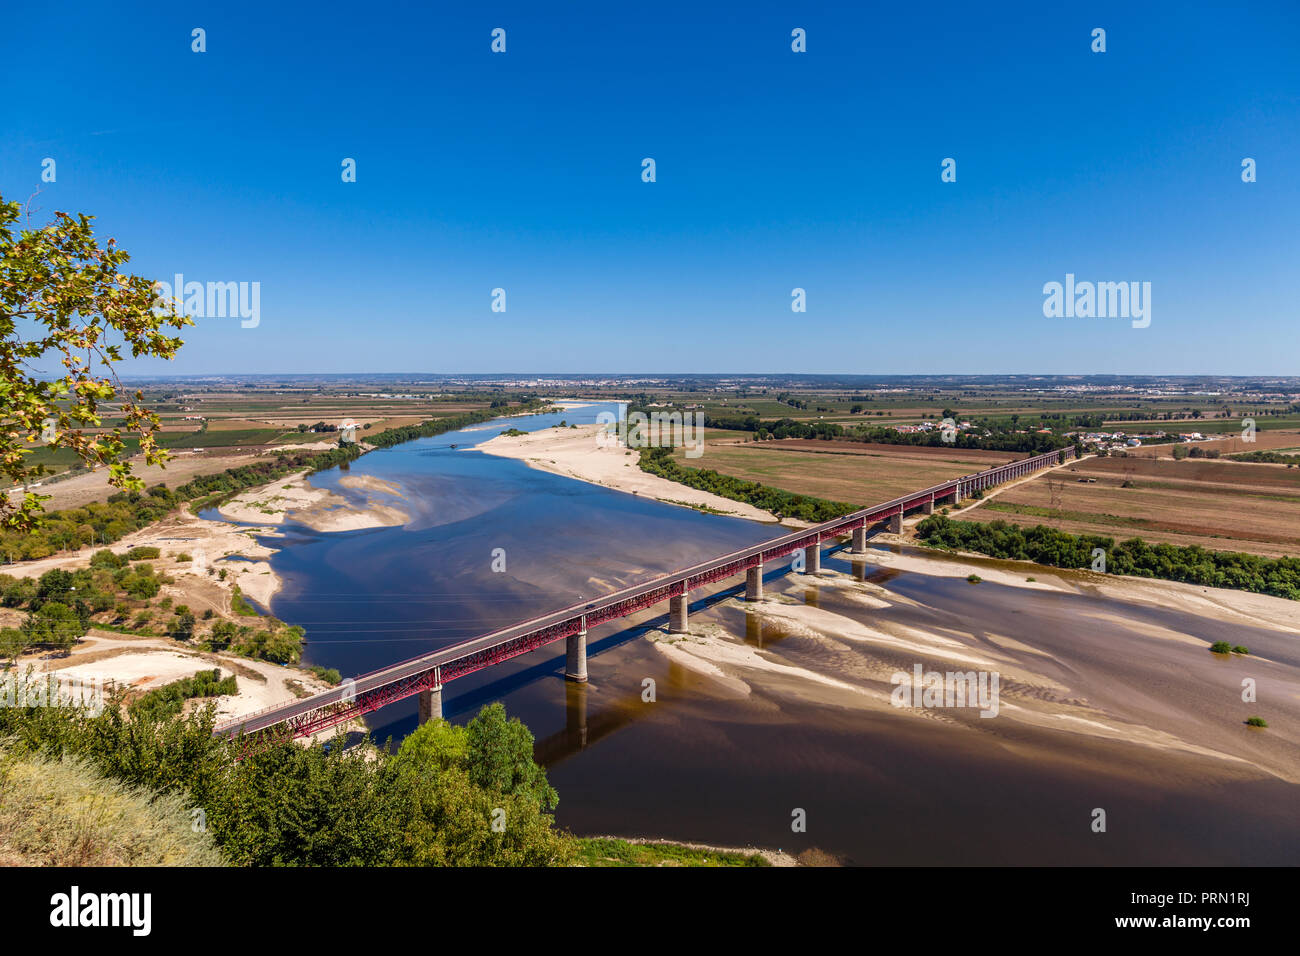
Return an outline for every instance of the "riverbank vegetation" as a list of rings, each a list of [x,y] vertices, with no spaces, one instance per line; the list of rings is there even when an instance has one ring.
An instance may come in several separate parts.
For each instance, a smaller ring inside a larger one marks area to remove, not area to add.
[[[0,865],[342,866],[373,865],[668,867],[760,867],[773,865],[764,853],[724,850],[659,841],[573,837],[556,827],[552,815],[559,798],[533,757],[533,734],[498,703],[486,706],[464,727],[437,720],[422,725],[395,750],[363,744],[346,747],[343,735],[324,745],[285,744],[237,762],[231,743],[212,736],[212,710],[206,707],[182,717],[177,706],[197,689],[177,682],[127,706],[125,694],[113,696],[99,714],[58,706],[25,707],[27,677],[14,680],[13,706],[0,708]],[[218,671],[191,677],[206,690],[219,689]],[[90,803],[101,809],[91,821],[78,809]]]
[[[773,514],[779,518],[792,518],[816,522],[826,521],[854,511],[859,506],[796,494],[721,474],[714,470],[686,468],[675,460],[671,447],[654,447],[640,450],[639,466],[643,471],[693,488],[752,505]]]
[[[1237,552],[1213,551],[1199,547],[1148,543],[1137,537],[1117,543],[1113,538],[1094,535],[1074,535],[1042,525],[1027,527],[998,520],[986,523],[953,520],[938,514],[923,519],[916,527],[917,539],[932,547],[983,554],[998,558],[1033,561],[1054,567],[1084,569],[1092,567],[1098,549],[1104,554],[1107,573],[1161,579],[1215,587],[1246,590],[1300,601],[1300,558],[1288,557],[1274,559]]]
[[[358,445],[352,444],[326,450],[293,452],[281,451],[251,463],[213,474],[197,476],[174,490],[160,483],[146,490],[114,493],[105,503],[91,503],[81,507],[45,513],[33,529],[22,531],[8,531],[0,534],[0,561],[33,560],[96,544],[107,545],[156,522],[181,505],[189,504],[196,513],[246,489],[256,487],[299,471],[318,472],[356,459],[365,451]],[[510,412],[500,407],[473,411],[403,427],[387,429],[366,440],[375,448],[388,447],[419,438],[430,437],[490,420]],[[510,411],[526,413],[538,408],[538,402],[527,402]]]
[[[199,617],[185,604],[174,604],[170,597],[159,597],[162,586],[173,582],[172,576],[156,570],[150,561],[134,562],[104,549],[93,556],[89,567],[75,570],[53,569],[36,578],[19,578],[0,574],[0,606],[26,613],[18,627],[0,630],[0,657],[15,659],[23,652],[37,650],[67,653],[92,627],[140,636],[168,637],[211,651],[231,651],[242,656],[287,664],[300,660],[305,631],[270,616],[252,615],[255,619],[244,625],[216,617],[210,610]]]

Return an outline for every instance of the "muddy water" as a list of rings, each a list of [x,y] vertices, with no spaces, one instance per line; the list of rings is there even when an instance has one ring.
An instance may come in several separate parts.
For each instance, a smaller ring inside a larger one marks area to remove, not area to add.
[[[744,685],[719,682],[671,661],[651,643],[665,619],[646,615],[638,621],[594,629],[589,640],[589,685],[564,682],[562,643],[447,685],[443,706],[449,719],[467,721],[486,702],[501,700],[530,726],[561,800],[558,821],[575,832],[651,836],[802,851],[813,846],[858,864],[1180,864],[1295,863],[1300,857],[1295,812],[1300,789],[1248,764],[996,722],[998,728],[970,730],[821,702],[795,678],[748,674]],[[328,535],[291,527],[272,563],[286,583],[272,610],[309,631],[308,661],[359,673],[777,533],[778,529],[662,505],[546,474],[474,451],[471,444],[510,426],[506,422],[366,455],[350,471],[396,482],[413,521],[403,527]],[[964,634],[975,643],[1009,637],[1047,652],[1041,669],[1088,702],[1272,763],[1290,760],[1286,746],[1261,746],[1240,732],[1240,716],[1219,691],[1238,677],[1203,650],[1144,635],[1143,625],[1247,644],[1270,661],[1265,679],[1283,687],[1297,665],[1294,636],[1229,627],[1178,611],[889,570],[827,558],[824,566],[873,583],[898,600],[882,611],[866,609],[842,589],[769,575],[769,590],[827,612]],[[701,597],[691,609],[693,625],[718,625],[785,664],[846,679],[881,662],[907,670],[913,660],[847,642],[835,645],[745,611],[725,594]],[[415,704],[408,700],[371,717],[376,736],[400,738],[415,727]],[[571,422],[593,421],[598,407],[553,416]],[[505,548],[506,572],[490,570],[495,548]],[[1106,833],[1091,830],[1096,808],[1106,810]],[[316,480],[346,496],[334,472]],[[806,814],[806,833],[791,831],[796,810]],[[550,422],[527,418],[520,426],[532,430]]]

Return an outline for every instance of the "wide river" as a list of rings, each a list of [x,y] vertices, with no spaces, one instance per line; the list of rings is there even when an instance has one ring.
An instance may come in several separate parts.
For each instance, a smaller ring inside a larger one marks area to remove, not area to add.
[[[1009,748],[967,748],[922,735],[910,725],[778,693],[725,694],[709,678],[670,662],[641,636],[663,619],[632,625],[614,622],[589,635],[589,685],[564,682],[562,642],[446,685],[443,714],[461,723],[495,699],[528,725],[560,799],[557,822],[579,834],[617,834],[802,850],[814,847],[858,864],[1087,864],[1294,863],[1300,851],[1294,821],[1296,787],[1275,779],[1247,779],[1189,799],[1179,775],[1135,785],[1131,775],[1103,779],[1083,765],[1037,763]],[[271,563],[285,584],[273,601],[272,613],[307,630],[306,661],[356,675],[780,533],[779,527],[701,513],[553,475],[473,449],[513,424],[530,431],[560,423],[593,423],[605,404],[507,420],[368,453],[349,466],[314,475],[312,483],[359,502],[358,494],[338,485],[343,475],[365,475],[397,484],[411,521],[400,527],[323,534],[289,523]],[[925,624],[925,606],[970,614],[970,587],[962,580],[892,572],[877,576],[881,585],[905,598],[918,625]],[[1062,639],[1069,639],[1068,595],[1009,595],[992,586],[980,590],[980,615],[1023,622],[1025,613],[1059,617]],[[818,666],[818,649],[742,615],[719,608],[713,614],[756,646],[780,646]],[[414,697],[370,715],[374,737],[400,739],[417,726]],[[1096,806],[1132,808],[1117,821],[1123,834],[1107,840],[1090,831],[1086,815]],[[837,594],[810,586],[807,601],[835,606]],[[807,811],[807,833],[792,832],[794,811]],[[657,683],[655,703],[641,700],[646,677]],[[848,562],[828,557],[824,566],[849,573]]]

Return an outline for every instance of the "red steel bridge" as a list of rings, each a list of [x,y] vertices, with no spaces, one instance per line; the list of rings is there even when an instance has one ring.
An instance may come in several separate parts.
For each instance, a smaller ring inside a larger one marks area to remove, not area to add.
[[[603,596],[585,604],[575,605],[347,680],[325,692],[247,715],[216,727],[215,734],[235,740],[242,756],[294,738],[306,736],[361,716],[412,695],[420,695],[420,721],[441,715],[441,692],[443,684],[563,639],[567,640],[566,678],[586,681],[586,629],[668,601],[670,605],[670,631],[685,632],[689,591],[745,572],[747,579],[746,595],[751,601],[761,598],[763,564],[803,550],[807,572],[819,571],[822,544],[849,535],[855,552],[865,552],[868,529],[884,521],[894,532],[901,532],[903,513],[919,509],[932,514],[936,502],[950,499],[957,502],[977,491],[1030,474],[1074,457],[1073,446],[950,480],[949,481],[733,552]]]

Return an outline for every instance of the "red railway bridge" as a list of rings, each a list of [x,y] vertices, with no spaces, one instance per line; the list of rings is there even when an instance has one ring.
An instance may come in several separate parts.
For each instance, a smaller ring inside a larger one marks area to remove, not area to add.
[[[236,740],[242,756],[296,737],[307,736],[363,715],[410,696],[419,695],[420,722],[440,716],[443,684],[563,639],[567,642],[565,678],[575,681],[586,681],[586,636],[589,628],[668,601],[671,632],[686,632],[688,596],[693,589],[744,573],[747,600],[761,600],[763,565],[802,550],[807,573],[819,572],[822,544],[851,535],[853,552],[866,552],[867,530],[884,521],[890,531],[901,533],[904,512],[918,510],[931,515],[936,503],[950,499],[955,503],[976,492],[1074,458],[1074,447],[1068,447],[964,476],[664,575],[648,582],[611,592],[587,603],[572,606],[362,675],[314,696],[264,709],[218,726],[214,733]]]

